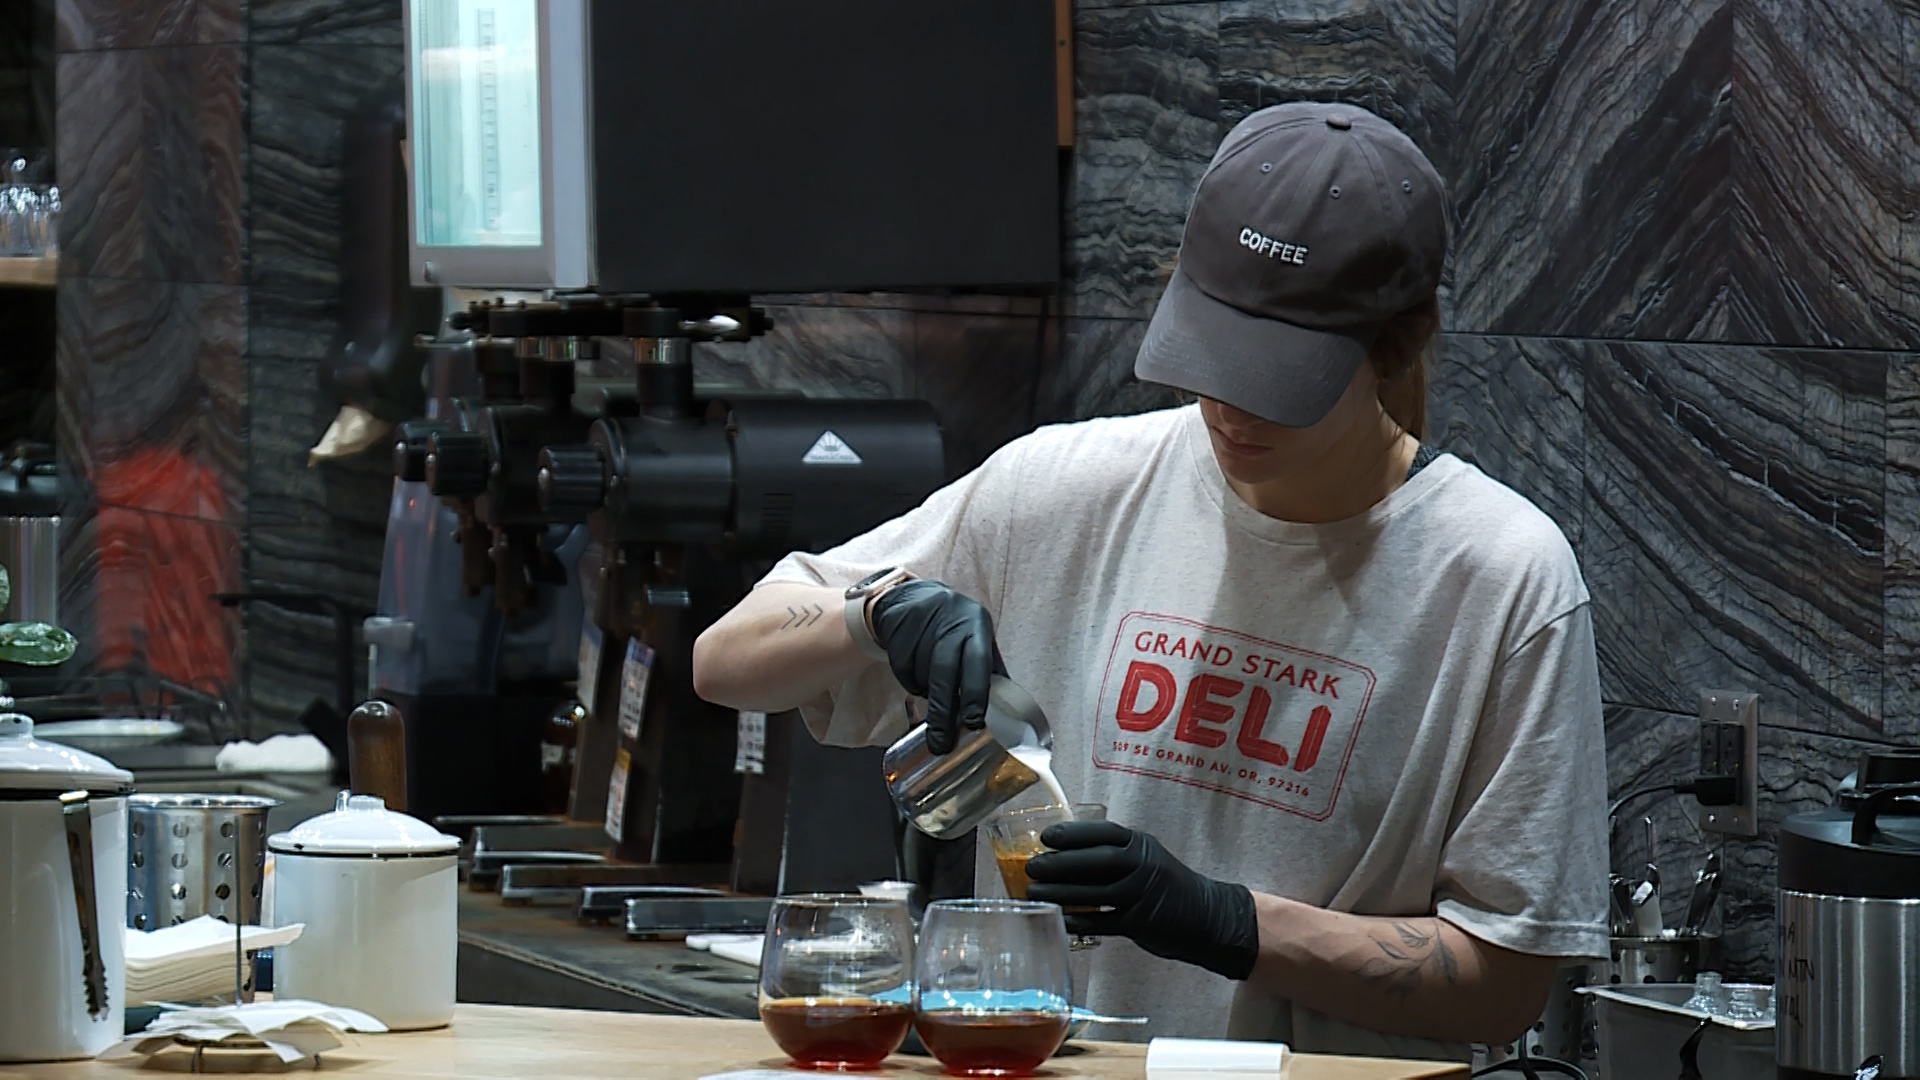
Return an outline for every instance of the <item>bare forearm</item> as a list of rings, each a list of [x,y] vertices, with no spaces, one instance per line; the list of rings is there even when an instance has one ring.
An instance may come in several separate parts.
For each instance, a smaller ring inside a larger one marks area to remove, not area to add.
[[[1504,1045],[1539,1018],[1558,961],[1497,948],[1436,917],[1373,917],[1334,912],[1274,896],[1254,893],[1259,922],[1260,952],[1251,981],[1262,989],[1345,1021],[1396,1034]]]
[[[844,622],[844,594],[839,588],[776,582],[757,588],[698,637],[693,650],[694,688],[701,698],[732,708],[770,712],[793,708],[832,687],[874,661],[856,649]]]

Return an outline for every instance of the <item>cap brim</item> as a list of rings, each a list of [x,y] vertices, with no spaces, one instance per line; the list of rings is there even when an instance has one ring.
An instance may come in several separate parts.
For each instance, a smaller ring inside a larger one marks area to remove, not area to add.
[[[1133,370],[1141,381],[1163,384],[1210,398],[1285,427],[1308,427],[1323,419],[1344,393],[1378,332],[1377,326],[1335,331],[1310,329],[1276,319],[1252,315],[1207,295],[1177,266],[1148,327]]]

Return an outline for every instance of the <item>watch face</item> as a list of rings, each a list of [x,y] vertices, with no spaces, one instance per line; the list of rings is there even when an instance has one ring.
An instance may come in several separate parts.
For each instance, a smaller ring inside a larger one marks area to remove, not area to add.
[[[895,572],[896,568],[890,567],[876,571],[847,588],[847,595],[851,597],[860,595],[885,578]]]

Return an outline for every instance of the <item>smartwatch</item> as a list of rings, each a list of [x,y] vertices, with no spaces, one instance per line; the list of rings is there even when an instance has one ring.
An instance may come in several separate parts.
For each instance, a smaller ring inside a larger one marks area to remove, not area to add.
[[[901,567],[889,567],[875,572],[849,586],[845,592],[844,619],[851,638],[862,653],[877,661],[886,661],[890,658],[875,637],[867,616],[869,602],[886,591],[902,583],[914,579],[914,575]]]

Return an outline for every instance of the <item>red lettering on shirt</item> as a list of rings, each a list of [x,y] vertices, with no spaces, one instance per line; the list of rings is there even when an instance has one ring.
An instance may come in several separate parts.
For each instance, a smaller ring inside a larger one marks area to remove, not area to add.
[[[1091,750],[1094,766],[1208,791],[1321,821],[1332,815],[1377,679],[1367,667],[1335,656],[1173,616],[1136,612],[1126,615],[1113,631],[1112,651],[1101,686]]]
[[[1305,772],[1311,769],[1317,761],[1327,730],[1331,723],[1333,713],[1326,705],[1320,705],[1313,709],[1294,767],[1295,772]]]
[[[1287,766],[1289,757],[1285,747],[1262,737],[1271,705],[1271,695],[1263,688],[1256,686],[1251,693],[1245,718],[1240,728],[1236,741],[1237,748],[1248,757],[1279,767]]]
[[[1204,726],[1209,723],[1227,724],[1235,717],[1235,708],[1223,701],[1216,701],[1214,697],[1231,698],[1237,696],[1244,687],[1243,683],[1209,674],[1199,674],[1191,681],[1174,735],[1175,740],[1216,749],[1226,743],[1226,731]]]
[[[1176,682],[1171,672],[1159,665],[1136,660],[1128,668],[1115,717],[1120,730],[1132,732],[1148,732],[1159,726],[1171,713],[1176,697]],[[1149,684],[1155,690],[1155,697],[1150,707],[1144,710],[1139,709],[1140,692]]]

